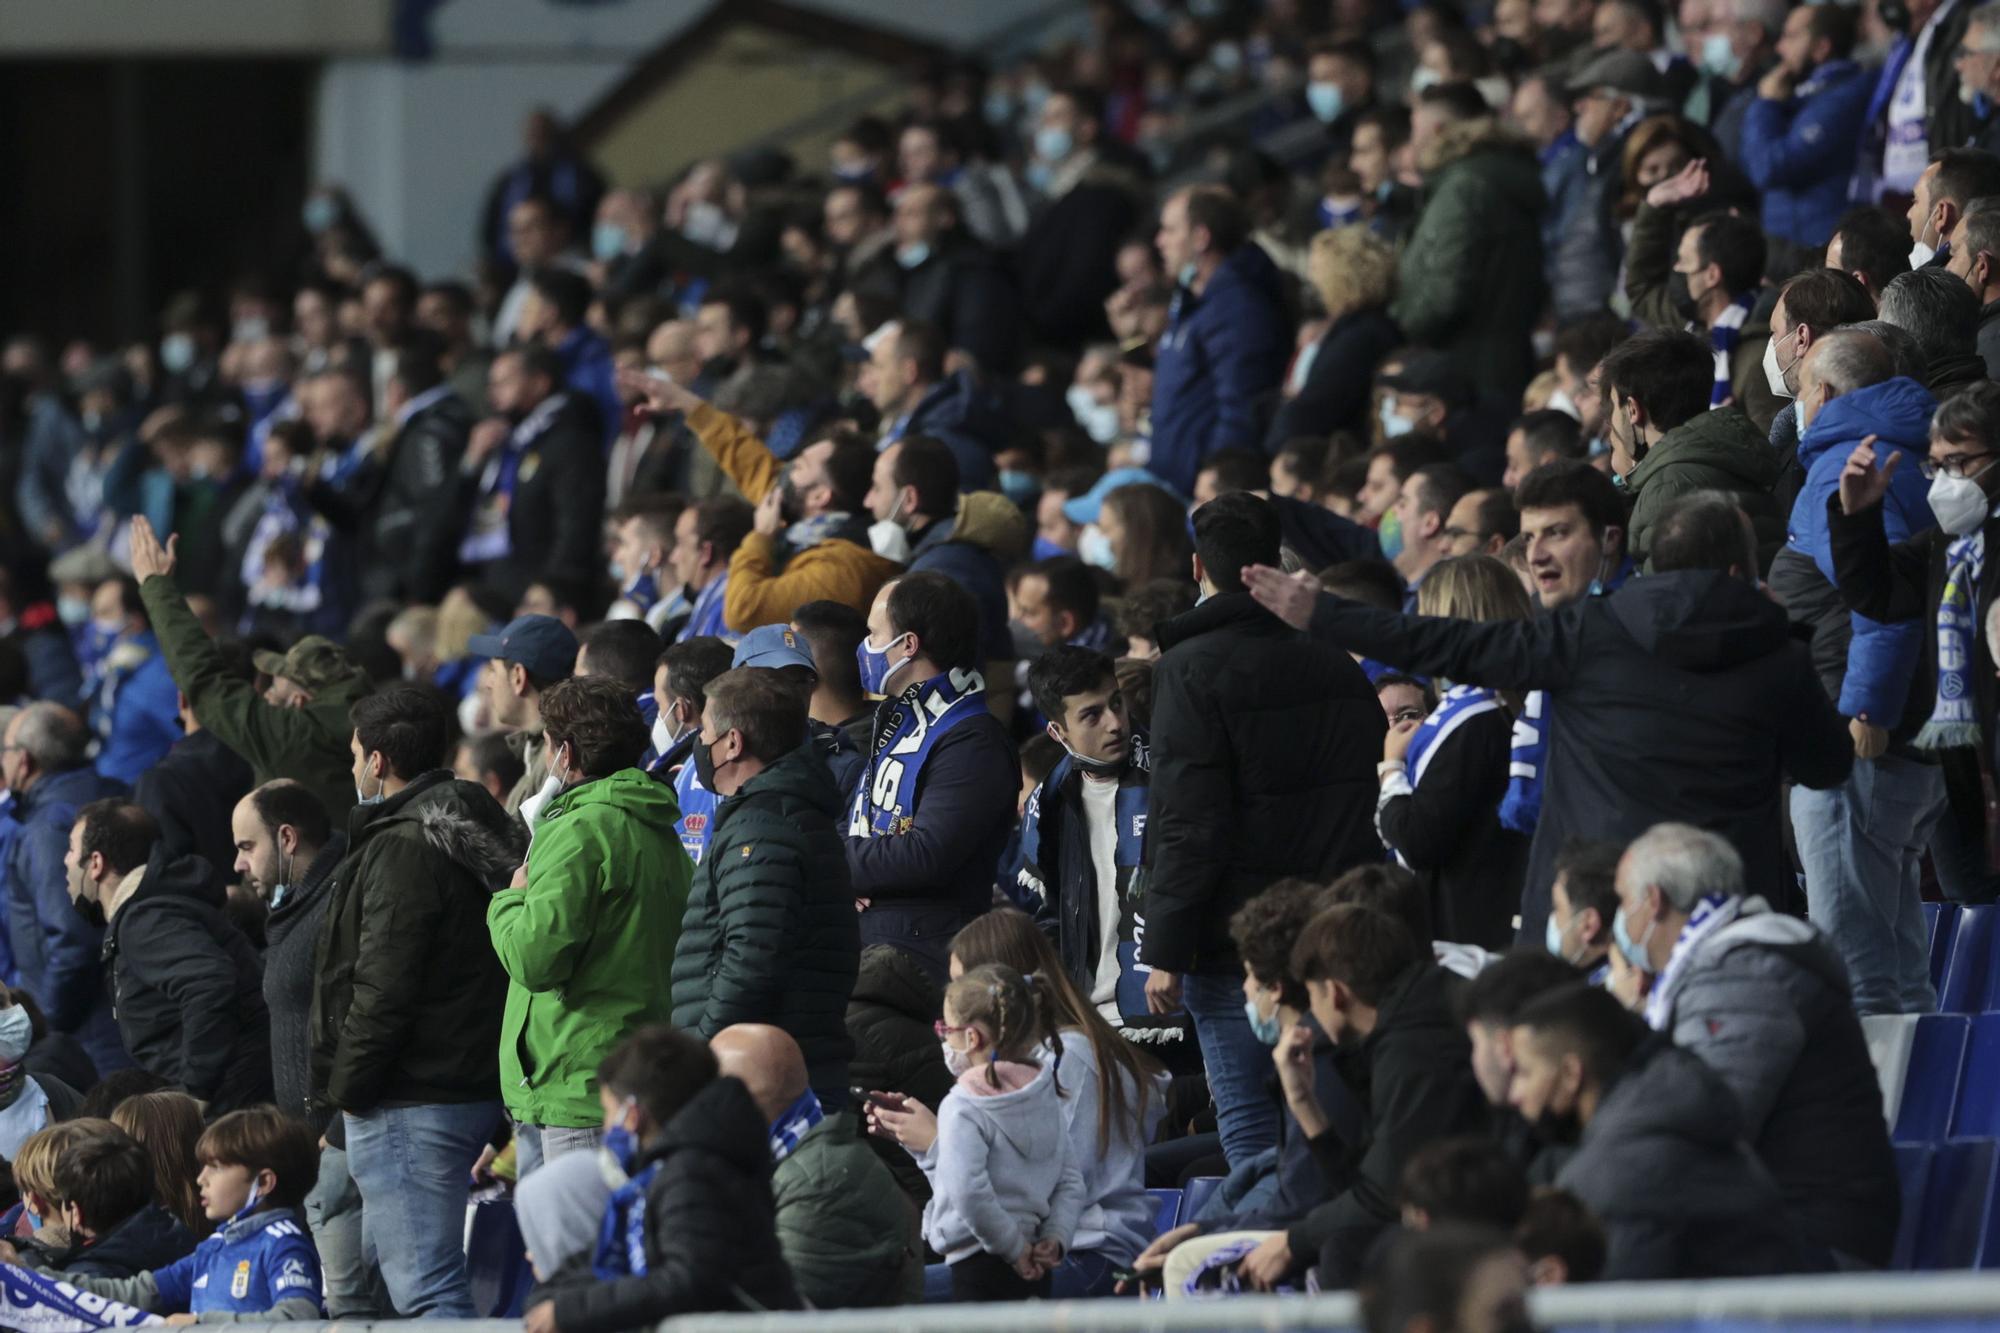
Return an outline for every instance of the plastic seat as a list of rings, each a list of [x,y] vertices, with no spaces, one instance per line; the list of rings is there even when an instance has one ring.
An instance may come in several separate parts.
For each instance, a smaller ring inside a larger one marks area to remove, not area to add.
[[[1146,1191],[1155,1204],[1154,1220],[1156,1236],[1173,1228],[1177,1223],[1182,1200],[1182,1190],[1170,1188],[1153,1188]]]
[[[1942,1143],[1934,1150],[1919,1217],[1913,1268],[1924,1271],[1973,1268],[1985,1255],[1993,1197],[1993,1177],[2000,1146],[1991,1140],[1964,1140]]]
[[[1986,1012],[1996,999],[1996,963],[2000,963],[1995,944],[1996,928],[2000,928],[2000,906],[1978,906],[1960,908],[1950,929],[1949,956],[1945,965],[1939,995],[1939,1013],[1969,1014]],[[1940,913],[1941,932],[1944,918]]]
[[[1924,1201],[1935,1150],[1931,1145],[1905,1144],[1893,1148],[1901,1190],[1902,1207],[1891,1267],[1899,1272],[1913,1269]]]
[[[1973,1018],[1959,1082],[1950,1132],[1953,1138],[2000,1138],[2000,1014],[1982,1014]]]
[[[1207,1204],[1222,1182],[1223,1177],[1196,1177],[1186,1181],[1179,1218],[1182,1223],[1197,1220],[1203,1207]]]
[[[1926,934],[1930,974],[1934,987],[1941,987],[1957,922],[1958,908],[1952,904],[1925,902],[1923,906],[1926,923]]]
[[[1956,1103],[1971,1020],[1959,1015],[1926,1015],[1918,1019],[1893,1134],[1896,1143],[1923,1143],[1941,1141],[1946,1135]]]
[[[1876,1071],[1883,1099],[1884,1123],[1893,1126],[1897,1122],[1918,1020],[1917,1015],[1872,1015],[1861,1018],[1868,1053]]]

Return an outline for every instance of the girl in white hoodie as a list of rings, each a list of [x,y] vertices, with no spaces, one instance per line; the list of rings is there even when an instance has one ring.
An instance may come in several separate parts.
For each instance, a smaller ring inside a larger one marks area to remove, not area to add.
[[[934,1190],[924,1215],[924,1237],[949,1263],[953,1298],[960,1301],[1016,1300],[1049,1294],[1049,1273],[1060,1264],[1072,1240],[1085,1201],[1083,1177],[1068,1148],[1055,1061],[1044,1058],[1043,1044],[1052,1038],[1047,999],[1015,969],[990,964],[969,970],[946,989],[938,1032],[956,1084],[939,1109],[936,1139],[919,1160]]]

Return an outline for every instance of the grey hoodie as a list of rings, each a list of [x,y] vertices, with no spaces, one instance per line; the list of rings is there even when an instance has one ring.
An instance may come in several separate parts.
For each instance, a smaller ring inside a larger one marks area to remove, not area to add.
[[[1070,1154],[1052,1061],[1041,1065],[1029,1082],[998,1093],[971,1090],[987,1077],[985,1066],[968,1071],[939,1107],[937,1136],[930,1150],[919,1159],[934,1191],[923,1217],[924,1239],[950,1262],[983,1251],[1012,1264],[1035,1242],[1051,1238],[1068,1250],[1085,1203],[1083,1176]],[[1023,1068],[1002,1063],[1002,1073]]]

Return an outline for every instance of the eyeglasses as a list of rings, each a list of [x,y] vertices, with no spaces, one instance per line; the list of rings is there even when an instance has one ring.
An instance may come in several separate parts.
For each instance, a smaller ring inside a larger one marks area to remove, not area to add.
[[[1955,456],[1941,461],[1927,458],[1918,463],[1920,475],[1926,480],[1934,480],[1940,473],[1953,479],[1964,479],[1977,476],[1985,471],[1984,466],[1972,472],[1966,472],[1966,465],[1980,459],[1989,459],[1995,456],[1995,451],[1988,450]]]
[[[971,1025],[954,1026],[946,1024],[942,1019],[934,1021],[933,1025],[935,1034],[941,1039],[945,1038],[954,1033],[967,1031],[971,1029]]]

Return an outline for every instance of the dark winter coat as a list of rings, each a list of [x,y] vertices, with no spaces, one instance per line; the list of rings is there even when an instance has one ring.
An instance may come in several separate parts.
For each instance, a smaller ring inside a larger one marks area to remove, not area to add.
[[[2000,379],[2000,300],[1983,304],[1980,314],[1976,342],[1978,354],[1984,364],[1989,379]],[[2000,115],[1996,115],[1995,122],[2000,125]]]
[[[1238,960],[1227,930],[1233,912],[1277,879],[1297,875],[1323,882],[1382,855],[1372,824],[1385,719],[1367,679],[1348,654],[1312,642],[1266,611],[1247,593],[1223,593],[1155,629],[1164,656],[1155,664],[1148,824],[1152,872],[1145,896],[1142,962],[1170,971],[1235,972]]]
[[[1108,164],[1093,169],[1080,184],[1038,208],[1015,253],[1030,326],[1036,340],[1074,349],[1087,341],[1109,335],[1103,305],[1118,285],[1115,260],[1120,245],[1145,221],[1140,200],[1141,183]]]
[[[264,1003],[260,963],[255,950],[226,914],[224,888],[213,867],[198,857],[170,858],[157,843],[136,887],[116,906],[105,934],[103,955],[116,1017],[125,1046],[140,1066],[190,1093],[215,1115],[270,1101],[273,1089],[268,1014]]]
[[[1367,436],[1373,409],[1373,373],[1382,360],[1404,342],[1402,334],[1381,306],[1341,314],[1321,337],[1305,382],[1296,394],[1278,408],[1263,442],[1265,453],[1274,455],[1290,440],[1303,436],[1323,438],[1341,429]]]
[[[1835,59],[1815,68],[1793,96],[1780,102],[1757,94],[1746,110],[1738,160],[1762,192],[1762,227],[1769,236],[1806,248],[1825,246],[1848,203],[1848,190],[1875,77],[1850,60]]]
[[[447,392],[406,420],[381,451],[371,455],[348,481],[338,487],[318,482],[306,489],[306,500],[340,530],[359,539],[355,562],[361,599],[435,604],[450,587],[456,565],[455,528],[441,519],[456,503],[458,472],[472,422],[470,411],[455,393]]]
[[[846,1011],[846,1025],[854,1045],[848,1081],[864,1091],[904,1093],[935,1111],[953,1085],[932,1026],[941,1016],[942,986],[915,957],[891,945],[880,944],[863,949],[853,994]],[[906,1193],[920,1204],[930,1196],[928,1181],[909,1153],[892,1141],[870,1138]]]
[[[858,280],[858,286],[884,285],[898,297],[898,308],[909,317],[926,321],[943,334],[948,347],[969,353],[986,373],[1006,376],[1018,367],[1022,346],[1022,298],[1010,264],[1003,257],[961,232],[952,232],[940,239],[922,264],[906,271],[886,252],[871,273]]]
[[[510,598],[518,599],[529,584],[545,577],[590,584],[602,574],[601,536],[606,478],[603,437],[594,406],[583,395],[567,394],[547,428],[525,446],[506,519],[510,540],[509,553],[486,569],[484,576],[498,583]],[[460,494],[468,515],[477,502],[478,475],[465,475],[461,469]]]
[[[1550,741],[1541,816],[1533,838],[1521,915],[1521,939],[1541,942],[1557,852],[1572,836],[1628,841],[1660,821],[1684,821],[1721,833],[1742,853],[1750,885],[1780,883],[1790,873],[1781,842],[1779,794],[1784,779],[1820,790],[1844,782],[1853,763],[1852,737],[1820,686],[1805,647],[1791,640],[1785,612],[1748,581],[1716,571],[1685,570],[1633,579],[1609,595],[1593,596],[1531,621],[1481,622],[1397,615],[1322,594],[1311,624],[1315,639],[1405,669],[1503,690],[1548,689]]]
[[[46,1266],[57,1273],[101,1277],[126,1278],[167,1267],[193,1252],[198,1239],[180,1222],[158,1204],[149,1202],[90,1243],[77,1243],[45,1253]]]
[[[1770,449],[1765,432],[1760,431],[1743,412],[1731,406],[1704,411],[1666,432],[1651,446],[1626,480],[1633,507],[1628,530],[1628,550],[1634,560],[1644,566],[1649,556],[1654,529],[1681,500],[1699,491],[1718,490],[1728,494],[1751,519],[1757,535],[1760,572],[1784,541],[1785,520],[1773,494],[1782,462]]]
[[[1603,1096],[1576,1152],[1558,1176],[1557,1184],[1578,1197],[1599,1220],[1608,1245],[1603,1280],[1614,1282],[1765,1276],[1798,1271],[1801,1256],[1778,1187],[1743,1139],[1741,1113],[1726,1083],[1698,1056],[1660,1039],[1648,1039]]]
[[[1471,717],[1435,743],[1420,781],[1409,793],[1389,798],[1378,805],[1377,825],[1386,846],[1401,855],[1427,893],[1434,938],[1503,952],[1512,943],[1527,859],[1528,839],[1499,822],[1499,806],[1508,788],[1512,720],[1504,708]]]
[[[707,1038],[733,1023],[765,1023],[781,1027],[801,1045],[811,1085],[829,1110],[846,1104],[848,1067],[855,1046],[844,1021],[858,971],[859,931],[839,824],[844,803],[817,749],[809,742],[781,757],[718,804],[711,820],[707,852],[698,866],[674,955],[672,974],[673,1024]]]
[[[365,1112],[385,1102],[462,1103],[497,1098],[499,1033],[507,983],[486,929],[489,892],[506,884],[525,853],[522,827],[483,788],[440,770],[421,775],[385,802],[356,807],[348,819],[349,855],[337,870],[313,965],[320,982],[312,1004],[312,1085],[315,1102],[333,1110]]]
[[[939,572],[971,591],[980,611],[980,664],[986,663],[1011,660],[1016,654],[1009,629],[1005,570],[1022,558],[1031,532],[1019,508],[997,492],[985,491],[962,495],[955,516],[935,521],[915,540],[907,566],[908,572]]]
[[[317,977],[312,964],[330,905],[337,871],[347,854],[347,833],[337,830],[310,865],[292,870],[293,879],[281,901],[271,906],[266,923],[267,948],[264,957],[264,998],[270,1017],[274,1100],[281,1110],[306,1120],[317,1131],[324,1131],[329,1112],[312,1102],[311,1052],[311,1011]]]
[[[133,800],[152,814],[160,829],[162,844],[170,857],[197,855],[219,870],[233,866],[236,855],[230,822],[235,805],[251,790],[255,780],[250,765],[211,732],[202,728],[177,741],[162,760],[139,776],[133,787]]]
[[[755,1102],[738,1080],[719,1076],[684,1105],[643,1149],[639,1166],[660,1165],[646,1192],[644,1236],[648,1273],[605,1281],[595,1276],[589,1251],[570,1260],[550,1284],[530,1297],[530,1306],[551,1297],[557,1325],[566,1333],[608,1333],[649,1328],[674,1315],[799,1309],[801,1304],[777,1239],[768,1128]]]
[[[1166,330],[1158,342],[1151,410],[1151,453],[1147,468],[1181,495],[1191,495],[1202,462],[1217,451],[1235,447],[1256,447],[1264,438],[1292,346],[1281,275],[1261,246],[1246,241],[1224,259],[1199,295],[1184,287],[1175,292]]]

